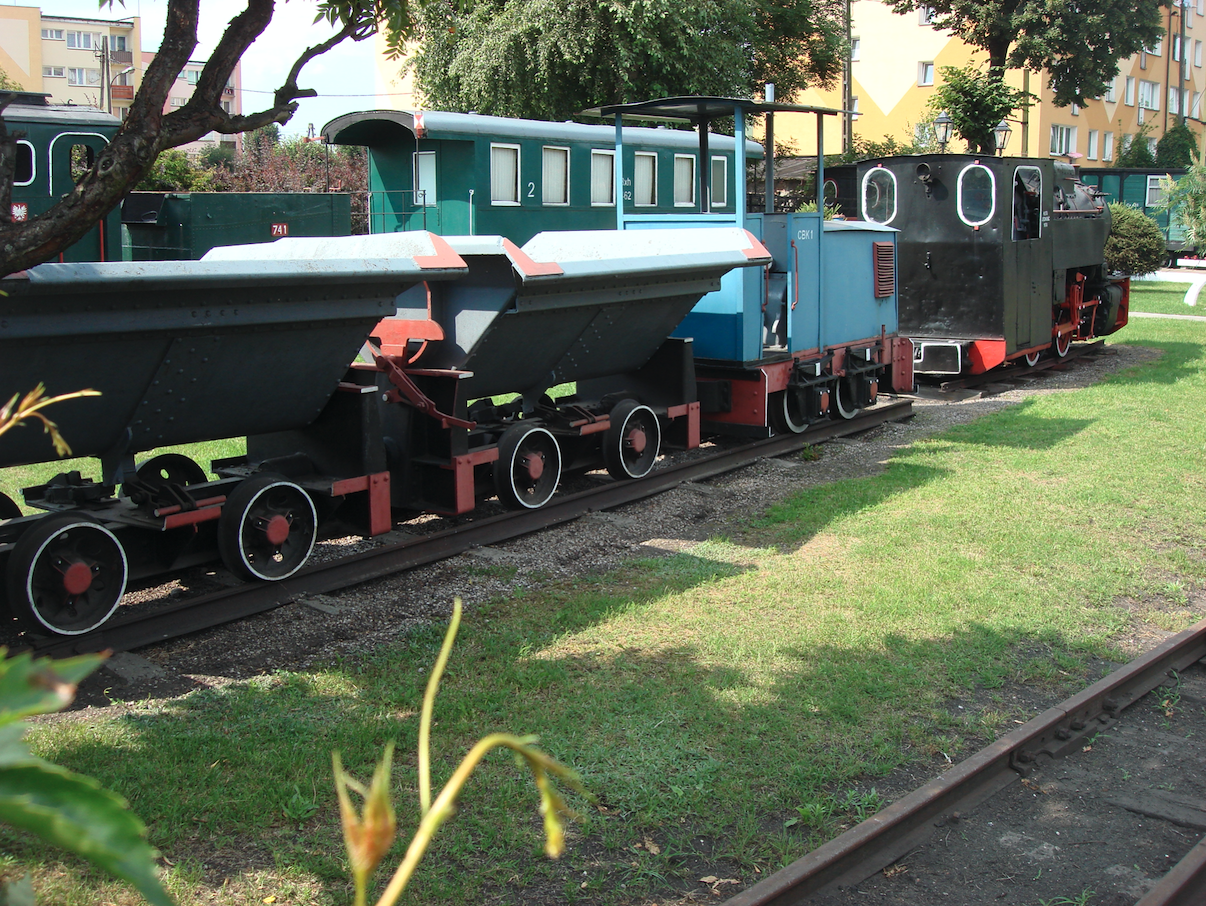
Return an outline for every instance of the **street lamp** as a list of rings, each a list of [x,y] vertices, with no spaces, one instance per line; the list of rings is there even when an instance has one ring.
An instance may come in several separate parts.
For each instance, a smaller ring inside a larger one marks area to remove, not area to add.
[[[998,154],[1002,155],[1007,145],[1012,132],[1011,128],[1005,120],[1002,120],[993,131],[996,149]]]
[[[940,146],[940,153],[944,153],[946,146],[950,140],[953,124],[953,122],[945,110],[940,112],[934,123],[935,137]]]
[[[130,66],[125,68],[113,76],[109,81],[107,92],[108,92],[108,100],[107,107],[110,114],[113,112],[113,86],[126,76],[135,71],[135,67]]]

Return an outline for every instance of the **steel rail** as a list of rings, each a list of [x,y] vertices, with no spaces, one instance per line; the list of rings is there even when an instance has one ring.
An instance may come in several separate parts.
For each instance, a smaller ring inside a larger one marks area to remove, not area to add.
[[[477,519],[467,524],[306,567],[293,576],[278,582],[246,584],[162,606],[147,612],[113,620],[95,632],[68,637],[31,638],[28,647],[40,655],[62,656],[108,649],[122,651],[152,644],[258,614],[307,596],[330,592],[441,560],[475,548],[490,545],[573,520],[591,512],[608,509],[665,492],[686,482],[703,480],[741,467],[762,458],[780,456],[835,437],[858,433],[890,421],[903,419],[912,415],[912,401],[898,400],[870,409],[849,420],[819,423],[800,434],[775,436],[659,469],[641,480],[614,482],[574,494],[557,497],[541,508]]]
[[[931,836],[938,822],[954,812],[965,812],[1025,775],[1039,758],[1055,758],[1080,747],[1084,738],[1113,723],[1120,712],[1168,679],[1170,671],[1180,670],[1206,657],[1206,623],[1205,619],[1059,705],[1053,707],[850,830],[721,904],[725,906],[787,906],[804,903],[813,895],[840,886],[853,886],[898,860]],[[1206,845],[1203,841],[1141,902],[1141,906],[1185,906],[1206,902]]]

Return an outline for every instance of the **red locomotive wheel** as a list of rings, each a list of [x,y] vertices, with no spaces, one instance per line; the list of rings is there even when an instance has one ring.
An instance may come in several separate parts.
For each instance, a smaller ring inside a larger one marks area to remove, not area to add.
[[[1041,350],[1024,354],[1023,359],[1025,363],[1028,367],[1033,367],[1038,364],[1041,356]]]
[[[14,615],[29,630],[63,635],[76,635],[91,631],[105,623],[117,608],[124,593],[128,576],[128,565],[124,549],[111,531],[84,514],[63,513],[45,516],[17,540],[9,561],[6,580],[9,605]]]
[[[535,509],[544,505],[553,495],[559,482],[561,471],[561,457],[559,448],[553,435],[545,428],[521,423],[513,425],[504,431],[498,442],[499,459],[494,463],[493,472],[496,493],[501,503],[509,509]]]
[[[264,473],[246,479],[236,486],[224,505],[218,525],[218,550],[223,563],[232,573],[246,580],[278,581],[293,575],[307,562],[317,538],[318,516],[313,502],[303,489],[280,475]]]
[[[654,411],[630,398],[619,402],[610,412],[611,424],[604,437],[604,458],[608,473],[618,480],[642,478],[652,470],[660,451],[660,425]]]
[[[1067,356],[1070,350],[1072,341],[1072,336],[1070,332],[1055,336],[1052,346],[1058,358],[1063,358]]]

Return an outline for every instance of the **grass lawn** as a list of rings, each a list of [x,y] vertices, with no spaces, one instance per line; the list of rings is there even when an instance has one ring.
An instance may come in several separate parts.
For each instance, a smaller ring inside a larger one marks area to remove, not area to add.
[[[1031,716],[1013,694],[1051,700],[1084,684],[1090,658],[1129,659],[1123,640],[1155,630],[1178,631],[1196,620],[1188,595],[1206,579],[1206,482],[1201,465],[1206,444],[1206,323],[1136,318],[1115,341],[1163,348],[1160,360],[1084,390],[1044,395],[902,450],[882,475],[818,487],[684,554],[540,588],[467,614],[437,703],[432,755],[437,788],[477,737],[498,729],[540,734],[543,749],[577,769],[603,805],[581,803],[563,860],[544,860],[533,785],[510,757],[490,756],[467,787],[459,814],[439,834],[404,902],[429,904],[552,902],[647,903],[699,885],[704,874],[753,883],[882,805],[876,783],[901,764],[946,765]],[[419,702],[443,629],[435,626],[396,645],[305,673],[281,673],[126,711],[36,726],[29,735],[37,753],[95,777],[128,798],[171,863],[167,875],[181,904],[341,904],[350,902],[328,753],[337,748],[350,772],[367,779],[385,741],[398,740],[394,784],[403,839],[418,823],[414,760]],[[8,873],[31,869],[45,903],[134,903],[132,895],[8,833],[0,839]],[[1134,310],[1151,311],[1170,289],[1136,287]]]
[[[1157,282],[1132,283],[1131,310],[1138,312],[1200,316],[1206,316],[1206,292],[1200,293],[1194,306],[1185,305],[1185,294],[1191,284],[1187,283]]]

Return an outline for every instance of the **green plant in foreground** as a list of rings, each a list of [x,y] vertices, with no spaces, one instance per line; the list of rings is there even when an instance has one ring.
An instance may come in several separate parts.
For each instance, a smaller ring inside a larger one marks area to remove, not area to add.
[[[39,383],[35,389],[22,397],[18,392],[0,410],[0,435],[27,420],[33,418],[41,421],[45,432],[49,434],[59,457],[71,456],[71,448],[59,432],[56,424],[39,411],[50,405],[72,399],[90,396],[101,396],[100,392],[88,389],[53,397],[45,397],[45,384]]]
[[[451,817],[459,793],[482,758],[494,748],[509,748],[531,768],[540,797],[546,837],[545,852],[551,858],[558,858],[564,849],[563,817],[572,814],[551,781],[550,774],[558,777],[593,802],[593,797],[584,789],[576,773],[534,747],[537,737],[497,733],[488,735],[475,744],[433,802],[431,796],[429,741],[435,696],[459,626],[462,610],[461,600],[456,598],[447,633],[426,687],[419,728],[418,749],[419,792],[422,818],[412,841],[376,906],[390,906],[397,902],[439,827]],[[355,906],[365,906],[368,881],[395,839],[396,821],[389,793],[393,746],[388,744],[367,789],[344,772],[338,751],[332,755],[344,837],[355,886]],[[358,815],[349,795],[351,789],[364,799],[363,812]]]
[[[153,849],[145,842],[145,827],[119,796],[103,788],[94,780],[33,756],[22,739],[26,727],[21,718],[60,710],[73,700],[77,684],[104,660],[105,655],[89,655],[62,660],[34,659],[27,653],[6,659],[7,649],[0,648],[0,822],[32,832],[47,842],[80,856],[104,871],[130,882],[153,906],[171,906],[172,902],[159,882]],[[0,897],[11,902],[34,902],[27,879],[0,887]]]
[[[1040,906],[1087,906],[1096,895],[1095,891],[1090,888],[1086,888],[1079,894],[1073,898],[1062,896],[1049,900],[1039,900]]]

